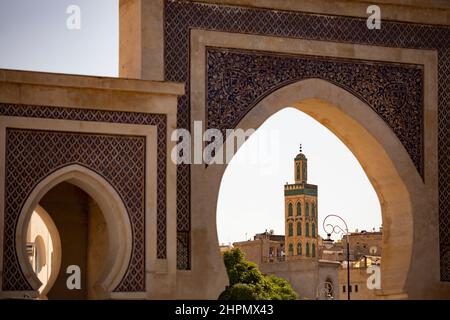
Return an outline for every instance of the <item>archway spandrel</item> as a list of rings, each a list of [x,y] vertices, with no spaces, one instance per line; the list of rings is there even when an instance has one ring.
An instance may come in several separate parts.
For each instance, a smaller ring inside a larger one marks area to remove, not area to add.
[[[217,128],[223,130],[235,127],[245,114],[266,96],[277,89],[297,81],[314,78],[322,79],[339,86],[350,92],[365,102],[385,121],[398,137],[408,152],[419,173],[423,176],[423,66],[412,65],[338,59],[334,58],[282,54],[221,48],[207,48],[207,128]]]

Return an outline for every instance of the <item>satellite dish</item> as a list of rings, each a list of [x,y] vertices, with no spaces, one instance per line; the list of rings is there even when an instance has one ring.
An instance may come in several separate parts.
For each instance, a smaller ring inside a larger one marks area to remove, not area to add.
[[[373,247],[370,247],[369,251],[373,256],[377,251],[377,247],[376,246],[372,246]]]

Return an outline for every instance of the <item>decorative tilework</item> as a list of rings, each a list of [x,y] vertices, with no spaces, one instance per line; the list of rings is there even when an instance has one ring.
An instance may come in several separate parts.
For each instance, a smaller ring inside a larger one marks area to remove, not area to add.
[[[396,47],[437,50],[439,58],[438,74],[439,78],[439,199],[441,256],[445,249],[450,247],[450,165],[449,153],[450,143],[450,136],[448,132],[450,125],[450,94],[448,88],[450,73],[450,27],[389,21],[383,21],[381,30],[369,30],[366,26],[366,19],[353,17],[311,14],[300,12],[200,3],[177,0],[166,0],[165,7],[165,75],[167,80],[186,83],[186,95],[181,97],[178,102],[178,126],[182,128],[190,128],[189,101],[189,38],[190,30],[195,28],[228,32],[265,35],[284,37]],[[190,233],[190,174],[188,165],[178,166],[177,201],[178,233]],[[178,269],[189,269],[190,251],[189,247],[182,247],[179,241],[178,256]],[[450,259],[441,259],[441,280],[450,281]]]
[[[80,163],[98,172],[116,188],[124,201],[132,223],[133,235],[133,249],[130,263],[124,278],[114,291],[145,291],[145,224],[145,208],[142,201],[145,194],[145,180],[130,175],[145,172],[145,157],[136,145],[128,145],[135,140],[127,141],[124,136],[109,136],[67,133],[60,133],[56,136],[47,132],[45,135],[33,134],[24,135],[29,131],[14,131],[14,135],[8,129],[7,151],[7,172],[19,170],[22,175],[12,174],[7,182],[5,204],[8,217],[5,235],[5,252],[12,250],[9,254],[5,254],[3,281],[3,290],[25,290],[29,285],[24,279],[15,255],[14,244],[15,220],[27,196],[38,181],[58,168],[74,163]],[[157,206],[157,258],[166,258],[166,116],[161,114],[134,113],[71,108],[0,104],[0,115],[10,116],[118,123],[122,123],[158,126],[157,179],[158,183]],[[8,197],[18,200],[12,207],[8,207]],[[22,169],[28,167],[27,173]],[[35,159],[41,159],[37,164]],[[18,160],[26,162],[19,164]],[[20,179],[26,179],[26,183]]]
[[[348,60],[298,55],[279,54],[241,50],[232,50],[221,48],[208,48],[206,53],[207,63],[207,127],[223,130],[235,128],[240,120],[263,98],[275,90],[290,83],[310,78],[320,78],[342,87],[364,101],[391,127],[405,147],[419,172],[423,175],[423,107],[422,103],[423,91],[423,66],[412,65],[365,62],[359,60]]]

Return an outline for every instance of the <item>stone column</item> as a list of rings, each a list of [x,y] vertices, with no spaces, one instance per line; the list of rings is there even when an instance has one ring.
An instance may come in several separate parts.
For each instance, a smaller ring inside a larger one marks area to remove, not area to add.
[[[164,0],[120,0],[119,7],[119,75],[122,78],[129,78],[160,81],[164,81],[164,23],[163,18],[164,4]]]

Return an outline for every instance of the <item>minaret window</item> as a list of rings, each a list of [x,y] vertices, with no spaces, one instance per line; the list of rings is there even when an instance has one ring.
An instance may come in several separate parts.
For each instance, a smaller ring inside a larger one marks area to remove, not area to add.
[[[302,255],[302,245],[303,244],[299,243],[297,245],[297,255]]]
[[[312,245],[312,257],[315,257],[316,255],[316,247],[314,242]]]
[[[292,216],[293,214],[293,207],[292,203],[289,203],[288,206],[288,216]]]
[[[298,162],[296,165],[296,179],[299,180],[300,180],[300,165]]]
[[[306,245],[306,256],[310,256],[310,246],[308,242]]]
[[[297,216],[301,216],[301,203],[299,202],[297,202],[296,207],[297,212]]]
[[[315,238],[316,236],[315,224],[313,222],[312,227],[312,231],[311,229],[312,235],[312,237]]]
[[[306,237],[309,237],[310,233],[309,232],[309,223],[306,223],[306,228],[305,233]]]
[[[297,222],[297,236],[301,236],[301,223],[299,222]]]
[[[291,256],[293,256],[293,245],[291,242],[288,247],[288,254]]]
[[[312,203],[311,215],[313,219],[316,217],[316,208],[315,203]]]
[[[307,169],[306,160],[302,162],[302,181],[305,182],[307,181]]]
[[[293,236],[293,225],[294,224],[290,223],[288,225],[288,236]]]

